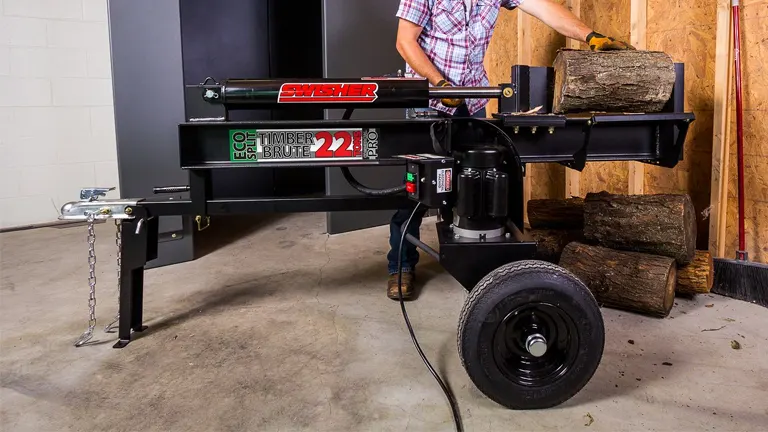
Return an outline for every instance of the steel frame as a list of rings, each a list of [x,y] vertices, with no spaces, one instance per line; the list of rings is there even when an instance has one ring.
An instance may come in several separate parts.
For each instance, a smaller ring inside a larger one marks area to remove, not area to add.
[[[520,170],[530,163],[557,163],[581,171],[588,161],[637,161],[673,168],[682,158],[685,136],[694,115],[683,111],[683,64],[676,64],[677,79],[672,97],[664,112],[651,114],[591,113],[568,115],[551,115],[552,68],[519,66],[512,67],[511,82],[501,86],[500,111],[490,119],[421,118],[397,120],[334,120],[229,122],[227,106],[189,100],[188,107],[198,107],[197,116],[179,126],[179,154],[181,167],[189,172],[189,185],[156,188],[156,193],[189,192],[188,199],[154,197],[121,201],[117,208],[92,199],[78,202],[78,211],[91,210],[103,218],[122,218],[122,255],[120,285],[118,341],[114,348],[124,348],[131,340],[132,333],[144,331],[143,314],[144,265],[157,257],[158,217],[170,215],[194,216],[199,231],[207,227],[211,216],[239,214],[378,210],[410,208],[415,204],[404,195],[384,196],[314,196],[283,198],[232,198],[214,195],[211,185],[211,171],[218,169],[244,169],[323,166],[356,167],[406,164],[398,155],[429,152],[448,156],[452,151],[474,145],[507,145],[503,141],[510,137],[519,156]],[[304,162],[279,163],[259,162],[252,163],[232,162],[227,158],[230,129],[270,129],[333,128],[339,126],[373,128],[379,130],[378,156],[371,160],[329,162],[315,159]],[[510,202],[508,235],[492,241],[460,239],[451,234],[449,221],[437,222],[440,251],[430,251],[465,288],[470,289],[485,275],[506,262],[534,257],[537,245],[523,236],[523,184],[521,178],[513,177],[511,196],[519,198]],[[196,98],[212,87],[207,83],[187,89],[187,95]],[[537,113],[523,114],[536,106],[542,106]]]

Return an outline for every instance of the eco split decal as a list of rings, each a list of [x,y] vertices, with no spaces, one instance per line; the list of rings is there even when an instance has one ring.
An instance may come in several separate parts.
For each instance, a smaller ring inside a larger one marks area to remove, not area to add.
[[[340,160],[365,160],[376,159],[378,155],[379,132],[375,129],[361,128],[351,128],[347,129],[312,129],[290,130],[283,129],[235,130],[230,130],[230,162],[257,162],[261,163],[278,162],[315,161],[321,164],[327,159]]]
[[[257,130],[230,130],[230,160],[240,162],[244,161],[249,162],[254,162],[258,159],[257,154],[257,145],[256,141],[257,137]]]
[[[379,88],[377,83],[285,83],[281,86],[278,98],[278,103],[372,103],[378,98],[377,93]]]

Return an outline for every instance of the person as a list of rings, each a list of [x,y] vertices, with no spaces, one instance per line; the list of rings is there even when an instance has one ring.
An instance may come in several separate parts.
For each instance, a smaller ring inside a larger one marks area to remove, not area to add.
[[[405,77],[426,78],[432,86],[488,86],[489,82],[484,65],[484,57],[493,33],[500,9],[517,9],[534,17],[567,38],[586,42],[592,50],[614,50],[635,49],[631,45],[596,32],[576,17],[564,6],[552,0],[401,0],[396,15],[399,20],[395,47],[406,63]],[[398,253],[401,236],[401,227],[411,215],[412,209],[399,209],[392,217],[390,223],[390,250],[387,255],[389,275],[387,285],[388,298],[398,299]],[[428,106],[442,116],[475,117],[485,118],[488,99],[433,99]],[[412,297],[419,254],[417,248],[406,240],[402,250],[402,291],[404,300]],[[418,238],[422,220],[428,209],[420,205],[420,210],[414,215],[408,229],[408,233]]]

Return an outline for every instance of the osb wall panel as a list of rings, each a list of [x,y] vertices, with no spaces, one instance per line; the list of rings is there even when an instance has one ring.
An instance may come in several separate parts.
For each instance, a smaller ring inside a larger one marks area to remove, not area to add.
[[[531,66],[552,66],[558,50],[566,45],[566,38],[550,28],[536,18],[530,17],[532,42],[531,53]],[[531,199],[556,198],[562,197],[565,192],[565,179],[564,168],[558,164],[531,164],[529,167],[532,177]],[[556,0],[561,4],[565,4],[565,0]]]
[[[716,2],[708,0],[648,0],[647,37],[647,49],[666,52],[677,62],[685,63],[685,109],[694,112],[696,120],[690,127],[684,149],[684,160],[672,169],[646,166],[645,193],[689,193],[697,211],[698,236],[696,245],[700,248],[707,248],[709,225],[705,210],[710,206],[710,188],[713,123],[714,78],[715,72]]]
[[[744,146],[745,233],[746,247],[750,259],[768,264],[768,83],[768,0],[742,0],[741,28],[742,60],[742,75]],[[726,222],[726,256],[733,257],[738,246],[738,197],[736,161],[737,157],[736,146],[735,92],[732,92],[731,103],[733,111],[731,118],[728,195]]]
[[[630,0],[581,0],[581,19],[597,32],[629,42],[630,36]],[[582,172],[580,188],[582,196],[590,192],[599,192],[604,190],[613,193],[628,193],[629,166],[627,162],[602,162],[598,163],[588,163]],[[587,49],[585,44],[581,47]]]
[[[518,12],[517,10],[510,11],[503,8],[500,11],[496,27],[487,51],[485,59],[485,66],[491,86],[496,86],[503,82],[509,82],[510,78],[511,68],[517,61],[517,48],[518,36],[517,32]],[[490,119],[491,114],[497,111],[498,105],[496,100],[491,100],[487,107],[487,115]]]

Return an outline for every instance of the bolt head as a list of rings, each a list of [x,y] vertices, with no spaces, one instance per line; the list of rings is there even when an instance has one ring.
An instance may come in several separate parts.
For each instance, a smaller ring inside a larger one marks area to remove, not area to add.
[[[526,348],[529,353],[535,357],[541,357],[546,353],[547,349],[547,342],[545,338],[540,334],[534,334],[529,336],[526,341]]]

